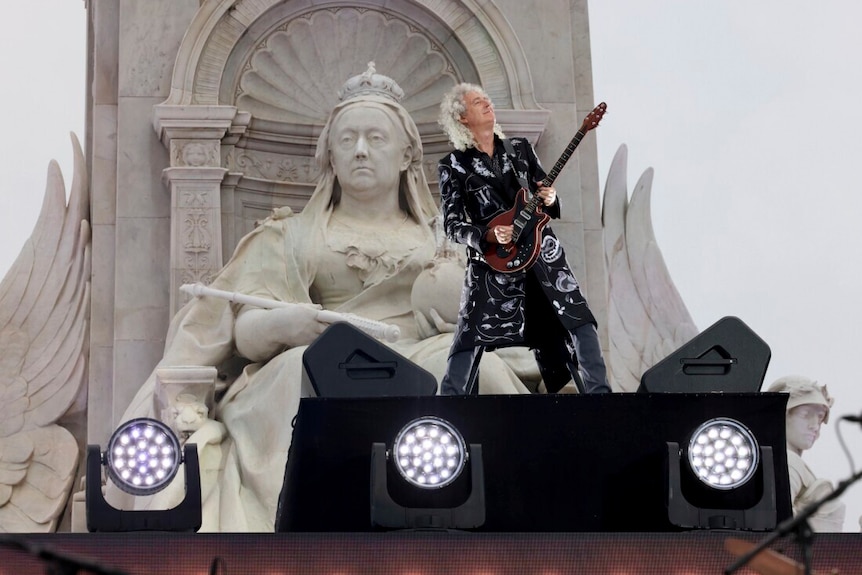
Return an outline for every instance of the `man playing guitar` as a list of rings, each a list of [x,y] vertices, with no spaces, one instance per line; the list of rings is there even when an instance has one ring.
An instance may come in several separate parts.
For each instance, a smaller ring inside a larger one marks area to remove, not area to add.
[[[458,322],[447,369],[441,385],[441,395],[475,394],[479,360],[484,350],[510,346],[528,346],[533,350],[548,392],[557,392],[573,378],[581,394],[610,392],[594,319],[567,261],[562,246],[546,222],[560,216],[560,207],[553,181],[585,133],[597,125],[605,108],[603,103],[592,112],[549,176],[542,168],[530,143],[523,138],[506,139],[496,119],[492,102],[480,85],[458,84],[443,97],[439,120],[456,150],[441,159],[438,166],[444,227],[449,239],[467,246],[468,262]]]

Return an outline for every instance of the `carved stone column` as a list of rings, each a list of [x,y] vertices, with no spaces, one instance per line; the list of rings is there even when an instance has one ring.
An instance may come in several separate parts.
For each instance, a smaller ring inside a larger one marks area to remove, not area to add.
[[[155,130],[170,153],[170,166],[163,171],[163,182],[171,193],[170,315],[174,315],[183,302],[179,289],[181,284],[199,282],[208,283],[223,264],[221,218],[221,184],[228,170],[222,167],[222,146],[224,138],[234,139],[245,130],[248,123],[247,115],[240,114],[237,123],[237,109],[230,106],[186,106],[160,105],[154,107],[153,122]]]
[[[163,170],[163,181],[171,192],[171,227],[170,312],[172,316],[182,304],[182,297],[178,289],[182,284],[200,282],[208,284],[214,274],[222,265],[221,216],[221,182],[228,169],[217,167],[173,167]]]

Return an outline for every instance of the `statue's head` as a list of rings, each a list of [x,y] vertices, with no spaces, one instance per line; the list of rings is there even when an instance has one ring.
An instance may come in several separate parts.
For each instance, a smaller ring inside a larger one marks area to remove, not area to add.
[[[347,133],[359,129],[379,128],[378,137],[387,139],[385,154],[377,154],[376,162],[388,162],[386,167],[396,173],[401,207],[418,221],[426,221],[436,213],[422,168],[423,149],[418,127],[401,103],[403,92],[393,79],[377,73],[372,61],[365,72],[348,80],[339,93],[339,102],[332,111],[318,140],[316,160],[320,169],[322,180],[331,182],[330,208],[339,204],[341,192],[338,171],[340,154],[338,146]]]
[[[209,415],[209,408],[206,404],[205,399],[194,393],[180,393],[176,395],[173,403],[169,406],[167,417],[169,426],[182,437],[186,438],[203,426]]]
[[[833,398],[829,396],[826,386],[808,377],[796,375],[780,377],[770,385],[767,391],[787,393],[789,395],[786,410],[786,431],[788,447],[798,453],[810,448],[819,437],[820,428],[822,424],[828,422],[830,409],[834,402]]]
[[[790,411],[799,405],[810,404],[823,406],[827,413],[827,419],[823,421],[828,423],[828,413],[835,400],[829,394],[826,385],[821,384],[814,380],[805,376],[795,375],[789,375],[777,379],[768,387],[767,392],[781,392],[789,394],[786,410]]]

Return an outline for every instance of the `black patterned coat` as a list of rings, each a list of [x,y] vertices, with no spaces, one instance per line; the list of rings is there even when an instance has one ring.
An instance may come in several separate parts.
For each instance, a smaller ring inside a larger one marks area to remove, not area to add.
[[[512,208],[516,194],[520,187],[514,169],[531,185],[531,192],[536,192],[536,184],[546,176],[530,143],[526,139],[512,138],[515,159],[504,153],[501,141],[495,137],[495,154],[501,177],[495,174],[491,157],[475,148],[452,152],[439,161],[438,170],[445,230],[449,239],[467,246],[468,262],[461,300],[459,317],[452,352],[482,345],[490,349],[509,346],[527,346],[533,349],[549,390],[557,386],[548,380],[559,379],[562,385],[569,379],[565,361],[574,356],[566,332],[583,324],[597,323],[580,291],[578,282],[569,266],[562,246],[548,224],[543,230],[540,256],[528,271],[500,274],[487,264],[482,256],[488,245],[485,239],[488,223],[498,215]],[[543,210],[553,218],[560,218],[559,194],[558,201]]]

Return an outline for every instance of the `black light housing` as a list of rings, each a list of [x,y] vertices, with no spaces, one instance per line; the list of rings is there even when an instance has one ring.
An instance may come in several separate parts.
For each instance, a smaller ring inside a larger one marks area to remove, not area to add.
[[[414,419],[402,427],[388,451],[384,443],[373,442],[371,456],[371,522],[374,527],[397,529],[468,529],[482,526],[485,521],[485,497],[481,444],[470,444],[469,449],[460,432],[450,423],[438,417],[428,416]],[[396,495],[390,492],[389,475],[402,484],[395,489]],[[395,499],[406,499],[414,503],[404,505]],[[390,473],[390,466],[396,471],[397,475]]]
[[[771,530],[777,523],[775,476],[772,446],[759,446],[755,437],[745,425],[733,419],[720,417],[705,421],[692,432],[683,448],[676,442],[667,442],[667,504],[669,521],[674,525],[685,528],[714,529]]]
[[[139,418],[128,421],[116,429],[110,439],[106,451],[102,453],[98,445],[89,445],[87,450],[86,495],[87,529],[91,532],[173,531],[194,532],[201,528],[202,516],[200,473],[197,449],[194,444],[187,444],[180,450],[179,440],[170,428],[157,419]],[[136,496],[152,495],[167,487],[177,474],[180,464],[184,465],[185,497],[177,507],[165,510],[119,510],[110,505],[105,499],[102,491],[101,468],[104,464],[107,477],[123,491]]]

